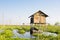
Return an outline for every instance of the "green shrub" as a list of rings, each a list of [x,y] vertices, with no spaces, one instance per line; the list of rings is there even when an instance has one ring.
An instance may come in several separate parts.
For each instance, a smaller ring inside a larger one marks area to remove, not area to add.
[[[23,34],[26,32],[23,30],[18,30],[18,33]]]
[[[12,31],[10,30],[4,30],[4,33],[5,37],[12,37],[13,35]]]

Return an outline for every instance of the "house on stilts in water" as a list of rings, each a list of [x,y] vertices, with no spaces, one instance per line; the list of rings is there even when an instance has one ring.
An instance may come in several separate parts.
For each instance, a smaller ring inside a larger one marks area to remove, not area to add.
[[[46,17],[47,17],[49,16],[40,10],[36,12],[30,16],[29,15],[30,20],[30,24],[36,24],[34,25],[38,24],[42,26],[44,26],[46,23]]]

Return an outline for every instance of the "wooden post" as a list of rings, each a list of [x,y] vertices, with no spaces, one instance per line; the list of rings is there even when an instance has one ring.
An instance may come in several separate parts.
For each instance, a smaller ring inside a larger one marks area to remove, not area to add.
[[[30,23],[30,28],[33,27],[33,23]],[[32,37],[31,33],[30,36],[30,40],[33,40]]]

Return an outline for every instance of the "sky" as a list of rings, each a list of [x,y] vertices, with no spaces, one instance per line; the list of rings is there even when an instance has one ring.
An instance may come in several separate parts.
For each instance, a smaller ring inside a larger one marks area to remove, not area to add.
[[[19,25],[23,23],[28,24],[30,23],[30,18],[28,18],[29,16],[40,10],[42,11],[50,17],[47,17],[46,19],[46,23],[55,24],[53,23],[60,22],[60,0],[0,0],[0,24],[13,24],[13,25],[17,24],[15,25],[19,24]]]

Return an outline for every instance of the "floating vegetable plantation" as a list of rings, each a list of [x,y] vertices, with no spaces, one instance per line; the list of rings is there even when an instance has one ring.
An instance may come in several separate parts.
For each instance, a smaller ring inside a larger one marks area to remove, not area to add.
[[[23,34],[27,31],[29,31],[30,27],[28,26],[25,27],[17,25],[0,25],[0,40],[29,40],[25,38],[20,38],[16,36],[14,39],[13,29],[14,30],[18,30],[18,33]]]
[[[16,36],[15,37],[16,32],[14,35],[13,31],[16,30],[17,30],[18,33],[17,34],[21,35],[20,34],[24,35],[25,33],[30,31],[30,26],[28,25],[0,25],[0,40],[31,40],[30,38],[25,38],[21,37],[23,38]],[[39,33],[34,33],[33,36],[36,37],[31,39],[34,40],[39,40],[37,38],[39,34],[39,39],[42,40],[60,40],[60,26],[56,26],[48,25],[46,29],[46,27],[39,27],[39,29],[43,31],[44,32],[48,32],[53,33],[57,34],[57,36],[53,36],[53,34],[52,35],[48,35],[48,36],[41,33],[37,34]],[[35,26],[37,29],[38,27],[39,26]]]

